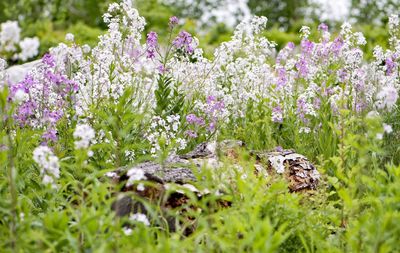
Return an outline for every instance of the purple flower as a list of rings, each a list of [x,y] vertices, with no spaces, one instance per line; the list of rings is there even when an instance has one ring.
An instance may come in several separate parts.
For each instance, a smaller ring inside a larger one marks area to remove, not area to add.
[[[342,82],[346,81],[348,79],[348,75],[347,71],[343,68],[339,70],[338,71],[337,75],[338,74],[339,81]]]
[[[28,124],[28,119],[34,115],[34,111],[37,107],[37,105],[34,101],[30,100],[26,101],[27,102],[22,103],[18,109],[18,113],[14,116],[21,126],[26,126],[24,125]]]
[[[216,122],[214,121],[210,123],[208,129],[211,133],[212,132],[215,131],[216,127]]]
[[[47,109],[45,109],[44,114],[43,116],[45,120],[52,124],[54,124],[63,117],[63,112],[61,111],[50,111]]]
[[[292,50],[295,48],[295,44],[292,42],[288,42],[287,47]]]
[[[58,139],[57,135],[57,131],[53,129],[50,129],[46,131],[42,136],[43,139],[47,142],[51,140],[52,141],[56,142]]]
[[[185,136],[186,135],[191,138],[197,138],[198,137],[197,133],[191,130],[189,130],[185,132]]]
[[[314,107],[318,110],[319,109],[321,105],[321,101],[320,98],[316,97],[313,102]]]
[[[212,114],[213,113],[217,111],[220,111],[225,108],[225,105],[223,101],[218,101],[215,96],[211,95],[207,97],[207,103],[209,106],[208,110],[207,111]]]
[[[147,58],[151,59],[155,58],[155,52],[158,45],[158,34],[152,31],[147,35],[147,42],[146,40],[147,48]]]
[[[282,123],[283,121],[283,119],[282,110],[280,106],[277,106],[272,109],[272,121],[276,123]]]
[[[50,71],[47,71],[45,75],[46,79],[48,79],[51,83],[58,84],[56,85],[60,84],[62,80],[61,81],[61,76],[58,74],[56,74],[49,70]]]
[[[312,51],[314,47],[314,43],[308,40],[302,40],[301,42],[301,46],[303,53],[308,54],[310,54]]]
[[[186,116],[186,119],[189,124],[193,124],[201,126],[203,126],[205,123],[204,119],[200,117],[198,117],[194,114],[190,114]]]
[[[322,23],[318,26],[318,30],[320,31],[327,32],[328,30],[328,25],[324,24],[326,23]]]
[[[156,32],[151,31],[147,36],[147,40],[146,42],[148,47],[152,47],[153,48],[157,47],[158,43],[158,36]]]
[[[8,100],[11,101],[14,97],[18,90],[21,90],[25,92],[25,93],[29,93],[29,89],[34,85],[34,81],[33,77],[29,74],[27,74],[24,79],[24,80],[16,84],[14,84],[10,85],[10,94]]]
[[[308,69],[307,62],[303,57],[296,63],[296,67],[299,73],[299,76],[305,78],[308,76],[308,71],[309,73]]]
[[[342,39],[343,38],[338,37],[336,38],[335,38],[331,46],[331,51],[337,56],[338,56],[341,50],[344,45],[344,43]]]
[[[172,16],[171,18],[170,16],[169,22],[169,26],[171,29],[175,27],[179,22],[179,20],[176,16]]]
[[[306,104],[305,100],[301,98],[297,100],[297,114],[302,122],[305,123],[307,123],[307,119],[305,118],[305,114],[307,107],[306,109]]]
[[[278,74],[277,86],[280,88],[282,87],[287,83],[286,72],[285,68],[280,68],[277,70]]]
[[[161,64],[162,65],[159,65],[157,69],[158,69],[158,70],[161,74],[165,74],[167,72],[167,68],[163,67],[165,66]]]
[[[276,152],[283,152],[284,150],[282,146],[276,146],[275,149]]]
[[[53,56],[54,55],[52,55],[48,53],[46,53],[42,58],[42,63],[46,64],[47,65],[50,67],[54,67],[55,65],[55,60]]]
[[[189,33],[185,31],[181,31],[175,39],[174,38],[173,44],[175,47],[175,48],[184,50],[186,53],[191,54],[194,52],[194,49],[192,45],[193,37]]]
[[[396,64],[391,57],[388,57],[385,62],[386,69],[386,73],[387,75],[391,75],[392,74],[394,69],[396,66]]]
[[[207,104],[211,104],[212,102],[216,101],[216,97],[212,95],[211,95],[207,97]]]
[[[367,107],[366,104],[361,101],[357,102],[355,105],[355,109],[357,113],[360,113],[361,112]]]

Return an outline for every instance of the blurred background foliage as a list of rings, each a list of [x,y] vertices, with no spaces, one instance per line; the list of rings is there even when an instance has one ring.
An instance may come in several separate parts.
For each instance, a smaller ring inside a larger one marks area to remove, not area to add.
[[[113,0],[0,0],[0,22],[11,20],[18,20],[25,36],[38,36],[41,42],[40,56],[44,54],[49,48],[64,40],[65,34],[69,32],[73,33],[78,43],[96,45],[97,37],[105,31],[106,27],[102,20],[102,15]],[[205,50],[206,55],[210,56],[214,47],[220,43],[230,38],[234,25],[241,21],[245,14],[242,9],[238,8],[233,15],[235,23],[226,24],[217,15],[221,12],[215,11],[238,1],[232,0],[135,0],[134,2],[140,13],[147,21],[146,32],[153,30],[159,33],[161,39],[167,32],[165,28],[169,17],[174,15],[184,19],[185,23],[183,29],[195,34],[200,39],[201,45]],[[272,41],[276,42],[279,49],[289,42],[299,42],[298,32],[302,25],[308,25],[315,29],[321,21],[327,23],[332,27],[338,28],[343,21],[321,20],[321,13],[323,6],[318,2],[323,0],[242,0],[250,14],[267,16],[269,20],[266,35]],[[351,5],[351,10],[347,18],[354,24],[355,29],[364,33],[369,43],[365,48],[368,58],[372,56],[372,49],[377,43],[384,45],[387,40],[387,32],[386,28],[387,16],[395,12],[400,6],[400,0],[348,0]]]

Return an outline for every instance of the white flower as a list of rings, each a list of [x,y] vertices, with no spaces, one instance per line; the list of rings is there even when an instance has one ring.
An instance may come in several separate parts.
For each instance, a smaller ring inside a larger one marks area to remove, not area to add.
[[[128,236],[132,235],[133,230],[131,228],[127,227],[123,227],[123,231],[126,236]]]
[[[398,94],[396,88],[395,88],[391,86],[385,86],[387,87],[383,87],[379,93],[377,94],[377,98],[378,100],[376,104],[379,109],[383,109],[386,108],[390,110],[396,103],[398,98]]]
[[[127,175],[129,178],[126,184],[127,188],[128,187],[133,185],[135,181],[145,180],[146,178],[145,174],[143,170],[139,168],[131,168],[127,173]]]
[[[15,94],[13,98],[15,102],[16,101],[18,103],[19,103],[26,100],[28,98],[28,94],[27,93],[26,94],[24,90],[20,89],[18,89]]]
[[[379,60],[379,62],[384,60],[384,56],[385,58],[383,50],[381,46],[376,46],[373,51],[373,55],[378,62]]]
[[[384,123],[383,125],[384,131],[385,133],[389,134],[393,132],[392,126]]]
[[[76,150],[77,149],[88,149],[91,142],[95,137],[95,132],[92,127],[86,124],[79,124],[81,125],[77,125],[75,130],[73,134],[73,137],[77,140],[74,142]]]
[[[311,129],[307,127],[302,127],[299,129],[299,133],[310,133],[311,131]]]
[[[105,173],[105,177],[106,176],[110,178],[118,177],[118,174],[115,172],[109,172]]]
[[[88,45],[86,44],[82,46],[82,51],[87,54],[90,53],[91,49],[92,48]]]
[[[350,23],[346,22],[344,22],[341,27],[341,35],[347,35],[351,33],[351,31],[352,27]]]
[[[137,222],[140,222],[147,226],[151,225],[150,224],[150,223],[146,215],[141,213],[136,213],[131,215],[130,214],[129,220]]]
[[[4,50],[7,51],[12,52],[16,50],[15,44],[16,45],[20,40],[20,34],[21,30],[19,26],[17,21],[8,21],[6,22],[1,24],[0,41],[0,47],[4,47]]]
[[[18,58],[22,60],[22,61],[26,61],[31,58],[32,58],[38,54],[39,53],[39,49],[40,43],[38,38],[36,37],[32,38],[25,38],[24,40],[20,41],[19,45],[21,49],[21,51],[18,55]]]
[[[75,41],[74,40],[74,35],[71,33],[67,33],[65,37],[65,40],[71,42]]]
[[[134,161],[135,157],[135,152],[132,150],[125,150],[125,158],[129,161]]]
[[[55,186],[54,178],[58,178],[60,177],[59,162],[58,157],[56,157],[50,149],[49,147],[45,146],[38,146],[33,152],[33,157],[34,161],[38,164],[40,168],[40,172],[43,177],[43,183],[46,184],[51,184]]]
[[[310,27],[306,26],[302,26],[300,30],[302,40],[303,39],[307,39],[311,33],[310,31]]]
[[[395,30],[399,25],[399,16],[397,15],[391,15],[389,18],[389,28],[391,32]]]
[[[0,58],[0,72],[5,70],[7,66],[7,63],[4,59]]]
[[[376,111],[371,111],[365,116],[370,119],[377,118],[380,116],[378,112]]]
[[[145,189],[144,184],[143,183],[139,183],[137,186],[137,190],[140,191],[144,191]]]
[[[365,45],[367,43],[365,38],[363,34],[364,33],[359,32],[355,32],[357,33],[354,33],[355,38],[356,36],[356,41],[357,45]]]

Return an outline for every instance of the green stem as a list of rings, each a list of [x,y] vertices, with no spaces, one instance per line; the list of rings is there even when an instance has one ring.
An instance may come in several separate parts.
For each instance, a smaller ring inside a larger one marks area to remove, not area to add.
[[[8,173],[9,187],[11,198],[11,213],[10,232],[11,246],[14,252],[18,252],[17,245],[17,233],[16,229],[17,217],[17,194],[15,181],[15,177],[14,177],[16,174],[14,164],[13,150],[12,139],[11,134],[9,129],[8,132]]]

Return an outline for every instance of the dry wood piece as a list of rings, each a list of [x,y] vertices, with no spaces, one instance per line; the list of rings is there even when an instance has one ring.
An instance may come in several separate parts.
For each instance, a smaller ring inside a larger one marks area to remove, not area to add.
[[[302,155],[296,153],[292,150],[282,150],[284,151],[266,152],[254,152],[258,160],[267,163],[269,170],[270,174],[280,174],[284,175],[289,182],[289,187],[290,191],[295,192],[306,190],[314,190],[316,189],[320,179],[320,174],[315,167],[307,158]]]

